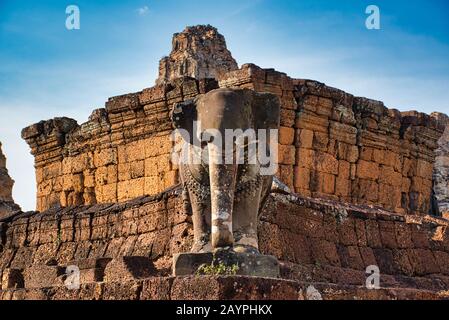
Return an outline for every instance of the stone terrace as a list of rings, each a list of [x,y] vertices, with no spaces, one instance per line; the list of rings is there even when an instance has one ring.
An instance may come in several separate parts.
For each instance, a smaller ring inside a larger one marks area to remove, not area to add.
[[[320,284],[326,284],[323,289],[342,288],[368,297],[370,293],[362,289],[366,280],[365,267],[376,264],[381,269],[381,286],[387,290],[418,290],[422,295],[422,290],[434,294],[442,294],[449,289],[449,244],[448,223],[445,219],[419,215],[399,215],[365,206],[345,205],[333,202],[273,193],[262,213],[259,229],[260,248],[263,253],[276,256],[281,261],[281,287],[290,286],[285,280],[292,280],[295,286],[311,284],[318,288]],[[0,266],[3,290],[23,289],[30,290],[62,286],[67,265],[77,265],[81,270],[81,283],[89,288],[95,283],[112,286],[111,282],[122,281],[115,286],[139,285],[138,279],[156,278],[152,280],[170,283],[174,280],[155,280],[171,275],[172,254],[187,251],[192,243],[192,231],[191,218],[180,197],[180,187],[157,195],[143,197],[119,204],[100,204],[67,209],[61,208],[39,213],[23,213],[0,223]],[[142,263],[147,265],[148,274],[140,274]],[[372,295],[382,297],[380,291]],[[284,299],[291,299],[292,295],[285,295]],[[132,300],[131,291],[126,291]]]

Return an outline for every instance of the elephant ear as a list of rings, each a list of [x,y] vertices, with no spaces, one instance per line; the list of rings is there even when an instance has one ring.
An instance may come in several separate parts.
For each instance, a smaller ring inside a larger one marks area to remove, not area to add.
[[[280,123],[280,103],[279,99],[276,95],[269,93],[254,93],[253,107],[253,111],[256,129],[279,129]]]
[[[184,129],[189,135],[181,135],[186,142],[193,143],[193,131],[194,121],[197,121],[197,112],[196,99],[190,99],[183,102],[175,103],[170,113],[170,117],[172,124],[175,129]]]

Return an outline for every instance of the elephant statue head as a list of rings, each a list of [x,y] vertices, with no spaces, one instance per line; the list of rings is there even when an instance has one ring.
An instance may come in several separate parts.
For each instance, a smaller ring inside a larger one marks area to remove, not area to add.
[[[220,248],[231,247],[238,252],[258,252],[257,224],[260,210],[270,190],[273,176],[276,170],[276,163],[280,109],[279,99],[273,94],[256,92],[248,89],[223,89],[214,90],[190,100],[174,105],[171,115],[173,125],[182,138],[179,166],[181,179],[192,210],[194,237],[193,252],[205,252]]]

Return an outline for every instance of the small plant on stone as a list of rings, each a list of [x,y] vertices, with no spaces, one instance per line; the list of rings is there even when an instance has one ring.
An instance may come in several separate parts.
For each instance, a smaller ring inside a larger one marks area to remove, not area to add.
[[[234,264],[230,266],[227,266],[223,263],[221,263],[216,265],[212,264],[204,264],[199,267],[196,272],[196,275],[224,275],[231,276],[236,275],[239,269],[238,265]]]
[[[57,236],[55,240],[54,239],[54,244],[58,246],[61,244],[62,240],[62,234],[61,230],[58,230]]]

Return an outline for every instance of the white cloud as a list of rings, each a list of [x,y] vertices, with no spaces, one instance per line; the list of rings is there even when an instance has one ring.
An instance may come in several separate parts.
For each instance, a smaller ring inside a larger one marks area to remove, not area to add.
[[[142,7],[137,9],[137,11],[138,15],[143,16],[147,15],[149,12],[150,11],[148,6],[144,6]]]

